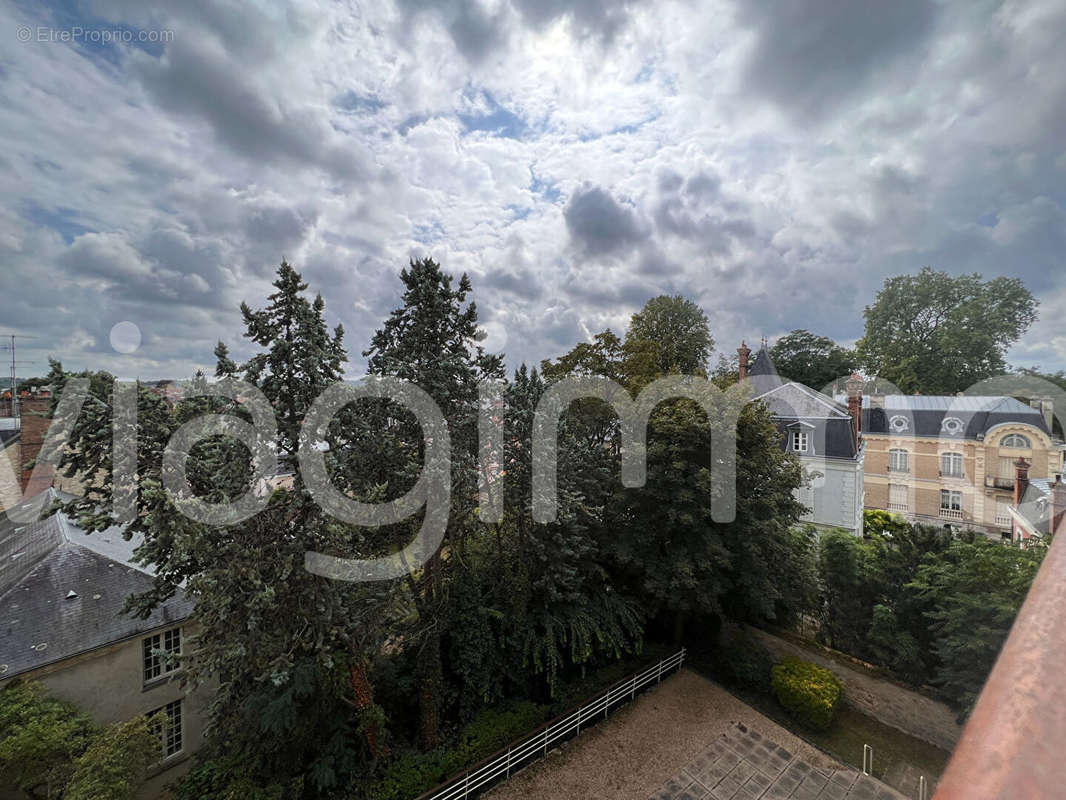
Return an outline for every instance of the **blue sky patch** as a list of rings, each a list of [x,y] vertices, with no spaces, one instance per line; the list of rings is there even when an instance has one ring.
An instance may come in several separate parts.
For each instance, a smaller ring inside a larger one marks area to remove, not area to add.
[[[53,210],[49,210],[31,202],[26,207],[22,214],[24,218],[39,226],[49,228],[58,232],[69,246],[77,236],[93,230],[75,221],[78,211],[64,207],[57,207]]]

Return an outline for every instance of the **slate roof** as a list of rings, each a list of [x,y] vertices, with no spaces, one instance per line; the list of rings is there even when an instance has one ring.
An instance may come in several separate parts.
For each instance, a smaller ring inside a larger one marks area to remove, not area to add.
[[[787,448],[790,431],[798,425],[807,429],[809,451],[807,455],[832,458],[855,459],[858,454],[851,418],[846,406],[825,395],[797,382],[786,382],[778,375],[765,346],[759,352],[755,364],[761,364],[760,372],[752,381],[756,394],[753,400],[765,403],[773,416],[782,435],[782,448]]]
[[[863,396],[863,431],[872,434],[888,434],[904,436],[941,437],[977,440],[999,425],[1009,423],[1024,423],[1050,435],[1043,414],[1012,397],[998,396],[959,396],[887,395],[883,398],[884,407],[871,407],[871,397]]]
[[[1046,537],[1050,531],[1051,521],[1051,505],[1050,501],[1051,489],[1051,482],[1046,479],[1030,479],[1029,484],[1016,510],[1024,519],[1033,532],[1042,537]]]
[[[125,541],[117,527],[89,535],[59,512],[38,521],[21,525],[0,514],[0,680],[183,620],[191,614],[194,605],[181,589],[146,620],[133,618],[122,611],[127,596],[148,590],[153,584],[152,570],[132,564],[132,552],[138,543]],[[49,501],[55,498],[54,491],[43,495]]]

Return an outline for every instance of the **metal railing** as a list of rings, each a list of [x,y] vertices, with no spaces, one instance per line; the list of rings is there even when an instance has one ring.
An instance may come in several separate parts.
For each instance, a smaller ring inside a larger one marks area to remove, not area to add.
[[[1066,761],[1063,757],[1063,744],[1066,740],[1066,683],[1061,679],[1066,658],[1066,527],[1062,522],[976,704],[936,792],[934,800],[975,800],[979,798],[1005,798],[1016,799],[1061,797],[1066,780]]]
[[[583,724],[588,725],[608,716],[613,707],[617,708],[625,701],[633,699],[640,690],[659,681],[673,670],[681,669],[687,650],[683,649],[642,671],[613,685],[605,692],[575,709],[562,715],[502,749],[486,760],[422,795],[415,800],[455,800],[469,798],[510,777],[512,772],[546,755],[556,745],[572,735],[578,735]]]
[[[985,488],[991,488],[1009,490],[1013,490],[1014,486],[1014,478],[1006,478],[989,475],[985,475]]]

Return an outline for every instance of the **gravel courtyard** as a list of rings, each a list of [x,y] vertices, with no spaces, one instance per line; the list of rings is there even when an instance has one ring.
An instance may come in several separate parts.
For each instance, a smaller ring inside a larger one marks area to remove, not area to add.
[[[828,770],[843,768],[839,764],[706,679],[686,668],[611,717],[570,742],[565,749],[549,754],[548,758],[532,765],[487,795],[494,800],[543,800],[601,798],[612,800],[646,800],[704,751],[721,735],[730,733],[737,722],[780,745],[812,766]]]

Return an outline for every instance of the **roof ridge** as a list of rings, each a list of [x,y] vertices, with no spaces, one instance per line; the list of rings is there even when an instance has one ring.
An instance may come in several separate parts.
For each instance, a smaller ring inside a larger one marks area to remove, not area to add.
[[[842,418],[849,416],[841,404],[825,395],[814,390],[801,383],[794,381],[787,381],[757,396],[752,398],[752,401],[759,400],[779,390],[791,386],[795,387],[809,398],[827,407],[832,411],[836,412]]]

